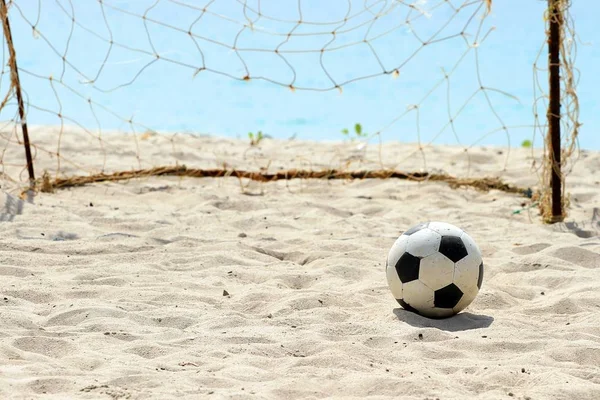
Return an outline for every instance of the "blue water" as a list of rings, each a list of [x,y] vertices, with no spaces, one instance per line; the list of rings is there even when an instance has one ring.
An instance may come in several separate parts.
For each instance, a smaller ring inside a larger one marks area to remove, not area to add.
[[[533,64],[544,42],[544,11],[546,2],[534,0],[495,0],[492,13],[485,21],[482,34],[495,27],[478,49],[478,64],[472,49],[446,82],[442,70],[449,71],[468,47],[460,36],[426,46],[400,69],[398,78],[383,74],[381,65],[389,71],[407,59],[414,50],[423,47],[405,25],[380,38],[371,38],[396,26],[406,18],[408,9],[405,5],[373,24],[337,36],[330,47],[363,40],[366,34],[378,58],[365,42],[323,54],[322,67],[319,53],[284,53],[286,61],[272,51],[278,44],[283,51],[324,48],[333,37],[329,34],[293,37],[284,45],[285,36],[267,35],[264,31],[302,34],[345,29],[373,18],[366,13],[352,18],[346,26],[293,24],[299,18],[298,0],[261,0],[261,14],[291,21],[281,22],[259,18],[253,31],[222,17],[245,22],[258,16],[236,0],[186,1],[200,8],[207,5],[211,13],[197,19],[201,12],[181,5],[181,1],[138,0],[134,1],[105,0],[103,9],[98,2],[17,0],[9,11],[22,81],[28,103],[28,121],[32,124],[59,124],[58,112],[67,124],[78,124],[95,132],[107,129],[177,131],[241,137],[259,130],[274,137],[325,140],[342,140],[341,130],[360,122],[367,133],[381,132],[383,140],[447,143],[506,145],[518,146],[533,135]],[[600,15],[600,1],[575,1],[571,7],[580,41],[576,63],[581,74],[578,89],[581,113],[580,146],[587,149],[600,149],[599,121],[595,88],[600,87],[600,77],[595,73],[600,56],[597,43],[600,35],[592,16]],[[342,21],[348,12],[348,0],[302,0],[302,21]],[[425,39],[448,21],[453,11],[444,5],[413,21],[412,30]],[[446,124],[478,87],[477,64],[483,85],[515,95],[516,99],[488,90],[494,114],[481,90],[454,120],[454,131]],[[439,37],[459,33],[478,4],[460,11]],[[373,74],[379,76],[350,83],[340,90],[290,90],[287,86],[295,77],[294,86],[326,89],[353,78]],[[210,39],[233,46],[237,33],[238,49],[271,49],[267,52],[243,51],[246,68],[234,51],[211,43]],[[194,70],[202,66],[242,79],[249,69],[251,77],[262,76],[284,83],[283,87],[260,79],[238,80],[214,72]],[[183,29],[179,31],[132,16],[126,12],[143,14],[149,8],[147,17]],[[364,9],[364,1],[351,0],[350,16]],[[16,110],[13,103],[2,111],[1,120],[13,118]],[[426,10],[440,1],[420,1],[413,4]],[[393,1],[370,1],[379,9],[393,6]],[[466,31],[474,35],[479,21],[475,18]],[[185,33],[191,28],[193,33],[209,40],[193,40]],[[442,83],[424,102],[419,102],[441,79]],[[4,94],[8,80],[4,73],[0,89]],[[412,104],[419,104],[418,111],[405,112]],[[257,0],[246,2],[249,8],[258,8]],[[541,72],[540,81],[544,86],[548,78]],[[538,111],[543,119],[546,111],[540,104]],[[108,44],[111,35],[114,42],[131,48]],[[506,124],[508,131],[494,131]],[[152,57],[155,52],[161,55],[161,61]],[[126,11],[112,10],[112,4]],[[71,25],[71,14],[78,24]],[[63,54],[71,66],[62,62]],[[188,66],[168,62],[165,58]]]

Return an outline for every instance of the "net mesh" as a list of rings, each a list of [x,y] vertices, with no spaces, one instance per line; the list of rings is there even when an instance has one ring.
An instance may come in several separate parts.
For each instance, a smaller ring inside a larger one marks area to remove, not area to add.
[[[30,131],[35,169],[42,189],[106,180],[106,176],[147,176],[166,169],[183,176],[182,170],[215,169],[244,169],[247,173],[291,170],[347,172],[359,168],[372,171],[419,170],[411,177],[453,176],[453,165],[437,165],[432,147],[437,142],[453,142],[457,155],[452,164],[471,165],[470,150],[492,136],[503,136],[510,155],[510,130],[534,128],[531,121],[504,122],[505,103],[517,101],[511,94],[487,84],[481,65],[480,52],[494,28],[489,21],[492,0],[415,0],[339,0],[328,2],[313,0],[213,0],[209,1],[143,0],[130,1],[98,0],[88,2],[15,0],[6,3],[5,11],[13,30],[13,43],[20,61],[18,69]],[[377,119],[379,126],[366,135],[357,128],[355,141],[347,141],[337,149],[337,156],[326,158],[317,152],[301,154],[297,148],[272,152],[266,157],[254,148],[269,145],[254,133],[245,152],[239,154],[230,151],[232,139],[204,135],[216,133],[199,122],[192,130],[165,129],[165,124],[143,111],[139,105],[152,96],[152,109],[176,116],[183,101],[202,96],[202,79],[240,82],[224,89],[229,97],[247,87],[267,85],[294,92],[340,92],[359,83],[387,80],[390,90],[403,90],[408,86],[419,87],[415,98],[405,100],[406,106],[390,104],[395,116]],[[11,56],[5,45],[0,82],[3,101],[0,110],[0,159],[5,187],[21,187],[28,177],[15,86],[10,72]],[[462,133],[473,115],[484,115],[486,121],[476,135],[465,138]],[[389,139],[410,141],[400,153],[382,154],[381,141]],[[424,78],[423,63],[415,64],[414,59],[431,59],[431,74]],[[152,91],[157,82],[166,82],[159,95]],[[445,110],[432,103],[436,98],[444,98]],[[495,166],[498,176],[505,166]],[[538,130],[546,126],[539,120]],[[452,88],[460,87],[460,96]]]

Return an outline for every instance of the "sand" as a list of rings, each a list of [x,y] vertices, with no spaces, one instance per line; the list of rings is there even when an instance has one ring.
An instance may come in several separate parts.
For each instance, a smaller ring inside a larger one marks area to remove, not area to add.
[[[256,398],[279,399],[354,398],[393,399],[599,399],[600,391],[600,153],[584,151],[568,181],[573,204],[566,222],[550,226],[542,224],[535,208],[514,214],[529,199],[497,191],[484,192],[463,188],[454,190],[444,183],[391,180],[335,181],[299,180],[264,184],[241,182],[236,178],[204,179],[165,177],[98,184],[37,195],[28,201],[20,201],[17,190],[5,182],[0,215],[0,399],[107,399]],[[507,149],[477,146],[469,150],[470,163],[460,147],[440,146],[426,148],[426,166],[420,155],[408,157],[416,146],[393,143],[379,149],[376,142],[361,150],[357,144],[266,140],[251,149],[246,140],[199,137],[148,135],[139,138],[139,153],[132,145],[132,137],[111,137],[106,154],[70,131],[63,135],[61,155],[88,164],[88,170],[115,170],[177,162],[200,167],[228,166],[276,169],[290,166],[320,168],[349,164],[349,169],[376,167],[378,163],[406,170],[441,170],[461,176],[498,176],[522,187],[537,183],[529,149]],[[384,272],[385,256],[397,236],[411,225],[428,220],[447,221],[465,229],[480,245],[486,266],[484,282],[478,297],[464,312],[448,320],[430,320],[402,310],[390,294]],[[38,147],[56,148],[56,128],[38,127],[32,134]],[[38,150],[39,170],[56,168],[56,161]],[[8,152],[3,161],[16,163],[23,155]],[[63,162],[62,171],[75,173],[80,167]]]

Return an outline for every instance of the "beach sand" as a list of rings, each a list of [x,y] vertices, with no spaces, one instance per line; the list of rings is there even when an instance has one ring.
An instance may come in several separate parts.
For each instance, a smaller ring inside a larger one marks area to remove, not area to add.
[[[289,399],[338,398],[409,399],[600,399],[600,153],[583,152],[567,181],[572,205],[566,223],[543,225],[535,207],[515,214],[528,198],[498,191],[482,192],[467,188],[451,189],[446,183],[372,179],[351,181],[297,180],[260,183],[232,178],[148,178],[97,184],[35,195],[30,201],[19,200],[18,192],[5,183],[0,216],[0,399],[169,399],[182,398]],[[462,177],[498,176],[517,186],[535,186],[531,150],[475,147],[464,153],[460,147],[436,146],[425,149],[425,161],[415,145],[370,143],[363,151],[354,143],[263,140],[258,147],[248,147],[248,140],[185,136],[139,135],[137,151],[130,136],[105,138],[105,152],[91,139],[71,130],[62,135],[61,155],[89,167],[62,162],[61,170],[68,173],[103,170],[110,171],[177,163],[192,167],[261,169],[346,167],[351,170],[385,167],[407,170],[443,171]],[[480,246],[486,267],[482,290],[463,313],[445,320],[430,320],[402,310],[388,290],[384,270],[387,252],[398,235],[416,223],[431,220],[450,222],[466,230]],[[37,147],[38,171],[56,169],[56,158],[48,157],[41,148],[56,150],[56,128],[40,127],[31,130]],[[5,164],[22,162],[22,152],[6,152]]]

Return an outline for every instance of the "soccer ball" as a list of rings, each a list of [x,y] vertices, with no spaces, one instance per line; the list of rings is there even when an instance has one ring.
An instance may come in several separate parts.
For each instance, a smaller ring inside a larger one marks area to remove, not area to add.
[[[466,308],[474,299],[481,287],[484,269],[481,252],[474,240],[465,232],[456,226],[442,222],[430,222],[417,225],[407,230],[395,241],[388,254],[386,265],[387,282],[394,297],[404,309],[431,318],[443,318],[451,316]]]

